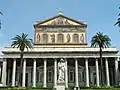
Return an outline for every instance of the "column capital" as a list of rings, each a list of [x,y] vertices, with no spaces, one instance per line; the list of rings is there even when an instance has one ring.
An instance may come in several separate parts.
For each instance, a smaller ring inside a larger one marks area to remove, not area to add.
[[[84,57],[84,59],[88,59],[90,57]]]
[[[24,61],[26,61],[26,58],[23,58]]]
[[[13,58],[13,60],[16,60],[16,58]]]
[[[78,60],[78,58],[73,58],[76,60]]]
[[[105,60],[108,60],[108,57],[105,57]]]
[[[119,57],[115,57],[117,58],[114,60],[119,61]]]
[[[6,61],[7,59],[8,58],[3,58],[3,61]]]
[[[42,58],[45,60],[47,60],[47,58]]]
[[[98,60],[100,58],[96,57],[95,56],[95,60]]]
[[[55,60],[57,60],[57,58],[52,58]]]
[[[31,58],[34,60],[36,60],[36,58]]]

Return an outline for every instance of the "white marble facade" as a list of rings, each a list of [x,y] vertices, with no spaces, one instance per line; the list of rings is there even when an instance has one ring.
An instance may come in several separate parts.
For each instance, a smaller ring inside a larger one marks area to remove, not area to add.
[[[23,87],[28,86],[34,86],[32,87],[40,86],[47,87],[52,86],[55,88],[57,84],[58,80],[58,63],[60,59],[64,59],[66,67],[64,79],[66,88],[69,86],[79,87],[80,86],[99,86],[101,83],[101,72],[99,56],[99,48],[92,48],[87,45],[86,34],[86,30],[87,26],[84,22],[75,20],[65,16],[61,14],[58,14],[58,15],[52,18],[42,21],[38,21],[34,26],[35,30],[34,43],[34,48],[28,51],[26,49],[24,55],[23,69],[22,80],[22,84],[21,84]],[[1,70],[0,68],[1,76],[1,81],[4,87],[5,86],[17,86],[19,77],[20,54],[20,53],[19,49],[15,48],[7,47],[2,50],[3,54],[0,58],[1,58]],[[120,81],[119,76],[118,64],[119,62],[119,56],[117,55],[118,51],[115,47],[109,47],[111,48],[107,48],[103,49],[104,76],[105,80],[104,82],[106,86],[114,85],[118,85]]]

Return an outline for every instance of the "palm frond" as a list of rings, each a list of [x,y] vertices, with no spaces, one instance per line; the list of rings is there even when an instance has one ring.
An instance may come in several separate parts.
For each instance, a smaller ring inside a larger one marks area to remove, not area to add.
[[[120,13],[117,15],[120,16]]]
[[[11,45],[14,49],[15,47],[20,49],[20,51],[24,51],[25,47],[28,51],[28,49],[33,47],[33,43],[31,38],[30,40],[28,37],[28,34],[24,33],[20,34],[22,35],[17,35],[13,38],[11,40],[13,41]]]
[[[118,21],[114,24],[116,26],[117,24],[120,28],[120,20]]]
[[[111,41],[109,37],[107,35],[103,35],[103,33],[99,32],[97,33],[95,33],[97,34],[93,36],[91,40],[91,47],[102,47],[102,48],[110,46],[110,41]]]
[[[4,15],[2,14],[4,13],[0,12],[1,15]]]
[[[1,28],[2,23],[1,25],[1,19],[0,22],[0,30]]]

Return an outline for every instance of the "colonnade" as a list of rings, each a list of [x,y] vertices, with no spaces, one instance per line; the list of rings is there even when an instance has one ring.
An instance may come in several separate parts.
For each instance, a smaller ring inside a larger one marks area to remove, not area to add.
[[[2,82],[4,86],[6,86],[6,82],[7,68],[7,60],[5,59],[3,60],[2,75]],[[88,87],[90,86],[89,79],[89,71],[88,66],[89,68],[88,63],[88,58],[85,58],[85,66],[86,86]],[[108,60],[109,59],[105,58],[105,64],[106,80],[106,85],[109,86],[110,86],[109,71],[108,64]],[[79,87],[78,76],[78,60],[76,57],[74,61],[75,61],[75,87]],[[33,73],[32,82],[33,80],[32,85],[34,87],[36,87],[36,66],[37,68],[36,63],[36,59],[33,59]],[[12,76],[12,85],[14,88],[15,84],[16,70],[17,65],[16,67],[16,59],[13,59],[13,63]],[[47,59],[44,59],[44,76],[43,83],[43,87],[47,87],[47,72],[46,74],[47,70]],[[100,84],[99,75],[99,71],[98,58],[95,58],[96,75],[96,85],[99,86]],[[26,59],[24,59],[23,62],[23,70],[22,83],[22,87],[25,87],[26,75]],[[56,87],[57,83],[57,59],[54,59],[54,88]],[[115,61],[115,82],[117,86],[118,83],[118,66],[119,56]],[[67,89],[68,87],[68,70],[66,70],[65,73],[65,85]],[[65,59],[65,63],[67,67],[67,59]]]

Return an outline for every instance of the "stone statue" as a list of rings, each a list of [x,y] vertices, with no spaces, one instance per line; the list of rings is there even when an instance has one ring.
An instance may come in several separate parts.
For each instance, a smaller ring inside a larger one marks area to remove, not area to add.
[[[81,34],[80,40],[83,44],[84,40],[84,36],[85,35]]]
[[[70,42],[71,39],[69,34],[67,34],[67,43]]]
[[[59,63],[58,61],[58,82],[64,82],[65,80],[65,72],[66,68],[65,61],[62,59],[61,58]]]
[[[41,35],[37,34],[37,42],[40,42],[40,36]]]
[[[50,35],[51,37],[51,41],[54,42],[55,42],[55,34]]]

